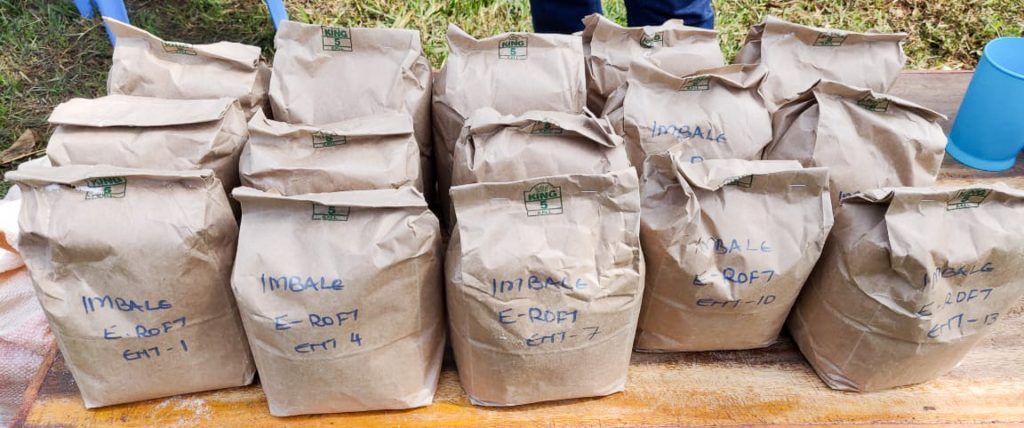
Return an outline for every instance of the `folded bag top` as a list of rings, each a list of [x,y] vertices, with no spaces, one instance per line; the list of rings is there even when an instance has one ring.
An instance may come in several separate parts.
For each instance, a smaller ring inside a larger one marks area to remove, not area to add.
[[[517,114],[532,110],[546,110],[579,113],[585,108],[586,97],[583,46],[579,36],[552,34],[524,33],[505,33],[480,39],[474,38],[453,24],[449,24],[447,34],[450,52],[443,69],[438,77],[435,92],[435,100],[465,118],[478,108],[491,107],[503,114]]]
[[[421,144],[429,144],[429,102],[431,82],[431,69],[422,51],[419,31],[405,29],[332,27],[283,21],[275,37],[274,71],[270,86],[270,96],[275,120],[296,124],[321,125],[378,113],[404,110],[412,116],[417,127],[424,126],[426,130],[417,132]]]
[[[340,206],[366,208],[423,208],[428,207],[420,192],[412,188],[360,190],[350,191],[313,193],[295,195],[282,195],[246,187],[239,187],[232,192],[232,197],[241,201],[250,200],[256,201],[273,200],[314,203],[331,206]]]
[[[56,125],[67,125],[102,128],[111,127],[159,127],[200,124],[220,120],[226,115],[235,100],[228,98],[189,100],[120,95],[110,95],[94,99],[74,98],[62,103],[55,107],[48,119],[49,123]]]
[[[268,119],[259,113],[249,121],[250,138],[242,152],[239,164],[239,171],[243,185],[284,195],[395,188],[406,186],[422,189],[419,149],[415,139],[412,118],[405,113],[391,112],[362,117],[319,126],[290,124]]]
[[[52,184],[74,185],[96,178],[120,176],[128,177],[128,176],[157,181],[161,180],[196,183],[201,182],[209,182],[213,176],[213,171],[207,169],[189,170],[180,171],[161,169],[150,169],[128,168],[105,165],[72,165],[64,167],[36,167],[26,166],[4,174],[5,180],[7,180],[32,186],[44,186]]]
[[[518,115],[501,115],[492,109],[480,109],[470,118],[456,147],[453,175],[453,185],[487,182],[513,181],[537,177],[566,174],[605,173],[630,167],[620,137],[615,135],[608,121],[588,114],[580,115],[557,112],[533,111]]]
[[[865,87],[882,93],[887,92],[895,82],[906,61],[901,42],[907,38],[907,33],[854,32],[843,30],[812,27],[790,23],[768,15],[763,22],[752,27],[734,63],[761,64],[768,74],[760,90],[772,109],[799,95],[821,79],[833,80],[857,87]]]
[[[179,99],[202,99],[230,97],[238,100],[247,116],[251,116],[266,103],[271,70],[261,61],[260,47],[231,42],[219,42],[211,44],[190,44],[163,40],[141,29],[105,16],[104,21],[117,38],[107,83],[108,93],[113,94]]]
[[[910,102],[888,95],[831,81],[822,81],[779,109],[773,117],[774,141],[765,148],[764,159],[788,159],[797,160],[807,167],[817,166],[829,168],[834,207],[842,196],[864,190],[888,187],[911,186],[930,186],[935,183],[944,155],[947,138],[939,122],[944,119],[943,115]]]
[[[522,32],[506,33],[479,39],[474,38],[453,24],[449,24],[447,34],[449,53],[444,66],[434,81],[431,113],[433,124],[438,190],[441,206],[450,206],[449,192],[455,147],[467,119],[478,109],[491,108],[504,115],[517,115],[530,111],[549,111],[579,114],[586,108],[586,82],[582,38],[573,35],[526,33]]]
[[[47,147],[47,155],[54,165],[109,165],[131,168],[184,170],[213,169],[227,191],[238,184],[238,159],[248,135],[244,114],[236,100],[231,98],[200,100],[167,99],[118,95],[110,95],[95,99],[73,99],[57,106],[49,118],[50,123],[57,125]]]
[[[724,57],[718,44],[717,31],[696,27],[687,27],[680,19],[671,19],[659,26],[622,27],[599,14],[592,14],[583,19],[585,26],[582,34],[587,62],[588,107],[594,112],[602,112],[606,98],[625,81],[626,74],[632,62],[658,58],[661,66],[681,75],[689,74],[701,69],[717,67],[725,65]]]
[[[439,162],[447,160],[448,164],[439,164],[439,173],[446,173],[444,166],[450,166],[450,156],[465,120],[478,109],[488,107],[502,114],[519,114],[534,110],[581,113],[586,106],[586,88],[582,40],[579,36],[552,34],[524,33],[505,33],[481,39],[474,38],[453,24],[448,25],[447,36],[450,52],[442,69],[435,80],[432,111],[435,131],[438,135]]]
[[[689,161],[709,159],[760,159],[764,147],[770,143],[772,138],[771,117],[758,90],[765,73],[754,65],[733,65],[697,71],[693,74],[679,75],[663,69],[655,63],[634,62],[628,73],[625,82],[607,101],[605,114],[625,141],[630,160],[635,167],[642,169],[644,160],[647,156],[672,150]]]
[[[411,116],[420,153],[421,176],[426,183],[434,182],[432,134],[430,120],[432,69],[422,50],[419,31],[406,29],[333,27],[282,21],[275,37],[274,71],[270,83],[270,100],[274,120],[287,123],[319,126],[361,117],[393,112],[404,112]],[[434,188],[428,185],[423,188],[429,200],[434,198]]]

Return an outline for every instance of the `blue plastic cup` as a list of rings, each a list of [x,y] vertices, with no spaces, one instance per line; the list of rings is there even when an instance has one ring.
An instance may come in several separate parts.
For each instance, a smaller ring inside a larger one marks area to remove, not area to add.
[[[992,40],[987,44],[964,98],[949,137],[947,152],[961,162],[973,168],[990,171],[1000,171],[1008,169],[1014,165],[1018,154],[1024,147],[1024,37],[1005,37]]]

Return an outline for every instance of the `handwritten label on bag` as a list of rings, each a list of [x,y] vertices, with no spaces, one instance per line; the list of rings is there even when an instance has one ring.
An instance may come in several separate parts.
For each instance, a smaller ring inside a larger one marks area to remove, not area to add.
[[[721,144],[726,144],[728,140],[725,133],[720,130],[715,130],[711,125],[686,124],[659,124],[655,119],[650,126],[651,132],[651,138],[667,135],[672,136],[680,140],[700,139]]]
[[[102,338],[106,341],[128,339],[127,347],[120,352],[120,357],[125,361],[151,360],[172,353],[189,352],[188,343],[182,339],[175,340],[179,330],[184,329],[187,324],[187,316],[167,315],[161,320],[138,323],[128,321],[134,314],[157,313],[165,313],[175,307],[166,299],[139,299],[108,295],[82,295],[81,299],[85,315],[90,316],[98,313],[115,312],[121,321],[115,324],[103,323]]]
[[[989,300],[994,293],[998,294],[998,289],[988,286],[990,274],[997,269],[992,262],[976,262],[958,265],[941,265],[924,275],[922,284],[924,289],[934,288],[949,282],[953,283],[944,295],[940,294],[939,299],[927,302],[919,307],[914,314],[919,318],[932,320],[926,338],[941,340],[966,336],[994,324],[998,320],[1000,313],[991,311]],[[979,284],[974,287],[967,284]],[[960,193],[972,191],[966,190]]]
[[[539,303],[524,307],[503,307],[496,311],[496,320],[503,325],[522,325],[527,330],[520,333],[524,344],[528,347],[555,346],[562,344],[576,344],[593,340],[602,332],[600,326],[584,320],[589,317],[587,312],[568,306],[556,307],[546,306]],[[539,274],[536,273],[513,278],[491,278],[491,295],[496,297],[510,295],[517,299],[522,299],[524,295],[537,295],[545,293],[566,293],[581,292],[588,289],[587,281],[580,277]],[[543,332],[532,331],[536,329]]]
[[[347,342],[349,347],[361,347],[363,343],[361,334],[355,330],[359,324],[359,308],[343,306],[337,309],[326,312],[303,311],[298,313],[280,313],[269,317],[273,322],[273,332],[288,336],[297,331],[312,331],[324,334],[315,341],[298,340],[289,345],[295,354],[315,354],[337,350]],[[341,292],[346,289],[343,279],[324,276],[308,276],[280,275],[261,273],[260,280],[264,293],[286,292],[291,293],[314,292]],[[277,298],[271,294],[268,298]]]

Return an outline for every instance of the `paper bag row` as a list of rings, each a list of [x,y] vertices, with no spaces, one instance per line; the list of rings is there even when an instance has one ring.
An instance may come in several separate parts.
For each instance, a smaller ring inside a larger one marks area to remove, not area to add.
[[[806,167],[830,167],[835,204],[841,195],[868,189],[896,186],[925,186],[933,184],[942,160],[946,140],[939,124],[942,115],[900,99],[824,81],[770,117],[757,100],[752,81],[738,82],[724,74],[678,80],[654,68],[634,67],[630,73],[645,76],[635,82],[629,79],[619,92],[623,96],[607,120],[585,114],[534,111],[512,116],[487,108],[478,110],[466,123],[453,151],[448,178],[456,185],[476,182],[483,170],[495,181],[565,173],[606,172],[632,165],[641,168],[647,155],[671,151],[690,162],[719,158],[799,160]],[[96,100],[75,99],[57,106],[49,121],[57,126],[46,152],[54,165],[93,164],[180,170],[212,168],[228,190],[240,184],[288,195],[335,191],[434,186],[424,178],[412,118],[401,113],[389,112],[319,126],[286,124],[257,113],[246,126],[243,113],[233,100],[174,100],[110,95]],[[720,111],[731,111],[733,133],[699,125],[701,118],[684,123],[675,117],[718,117]],[[703,90],[670,91],[671,86],[705,83]],[[722,68],[742,77],[743,67]]]
[[[262,61],[259,47],[237,43],[191,44],[169,41],[117,20],[103,18],[118,39],[108,82],[108,93],[176,99],[236,98],[250,117],[269,101],[276,119],[289,123],[324,124],[376,113],[383,109],[406,109],[420,122],[429,115],[430,69],[424,58],[417,30],[331,27],[285,21],[275,37],[275,79]],[[585,105],[600,113],[609,95],[625,82],[626,72],[634,61],[653,64],[679,75],[724,65],[716,31],[685,26],[678,18],[657,26],[624,28],[597,14],[584,18],[585,31],[579,36],[526,33],[508,33],[477,40],[450,24],[448,34],[451,61],[442,76],[437,93],[442,105],[465,118],[478,108],[491,107],[507,115],[536,110],[579,112]],[[774,106],[792,98],[823,78],[884,92],[890,87],[906,60],[901,45],[907,34],[861,33],[799,25],[770,17],[752,27],[735,62],[764,65],[770,76],[762,93]],[[430,142],[426,120],[416,134],[423,143]],[[507,83],[527,90],[503,91]],[[349,98],[363,100],[359,106],[346,102]],[[872,67],[850,67],[869,61]],[[453,141],[458,132],[444,140]]]
[[[477,405],[507,405],[609,394],[624,389],[631,347],[656,351],[748,349],[774,343],[793,304],[792,331],[801,349],[831,387],[869,390],[922,382],[948,371],[1024,292],[1016,262],[1024,251],[1019,221],[1024,192],[1000,186],[948,189],[893,189],[848,197],[833,227],[826,171],[788,162],[723,160],[691,164],[669,154],[650,157],[643,186],[631,168],[603,174],[566,175],[456,186],[452,193],[458,223],[446,256],[447,293],[440,292],[440,227],[412,188],[291,196],[240,189],[234,194],[244,205],[237,255],[234,242],[237,230],[221,186],[209,171],[168,173],[97,166],[22,170],[8,175],[25,189],[21,246],[46,313],[89,407],[246,384],[258,367],[274,415],[414,407],[429,404],[437,384],[444,339],[442,296],[447,294],[450,334],[463,387]],[[310,391],[336,400],[304,400]],[[810,274],[821,251],[822,263]]]
[[[447,200],[456,142],[470,117],[478,110],[490,108],[503,115],[520,115],[533,110],[583,115],[585,108],[612,117],[618,132],[625,136],[632,164],[640,169],[645,155],[660,152],[670,140],[682,143],[691,159],[739,158],[756,160],[773,139],[768,115],[825,79],[862,89],[875,109],[890,101],[879,94],[889,90],[905,60],[901,46],[905,34],[858,33],[801,26],[770,17],[752,29],[737,62],[753,65],[722,68],[724,60],[712,30],[689,28],[676,19],[659,26],[624,29],[597,14],[584,18],[586,29],[581,36],[522,33],[507,33],[477,40],[454,26],[448,27],[449,57],[434,83],[415,30],[344,28],[285,22],[277,34],[274,74],[268,78],[256,47],[224,42],[208,45],[191,45],[167,41],[125,24],[108,20],[120,37],[109,79],[110,93],[170,98],[236,98],[250,117],[269,99],[274,119],[285,123],[320,126],[388,112],[404,111],[412,117],[416,140],[419,146],[422,187],[430,201],[435,200],[434,169],[438,170],[436,187],[442,209],[451,205]],[[881,185],[920,185],[929,183],[877,183]],[[933,114],[926,111],[918,122],[927,122]],[[854,119],[855,125],[872,121]],[[892,129],[906,129],[890,123]]]

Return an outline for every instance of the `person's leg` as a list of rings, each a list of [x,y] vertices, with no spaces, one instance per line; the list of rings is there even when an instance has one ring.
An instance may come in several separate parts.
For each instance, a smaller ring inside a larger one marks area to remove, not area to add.
[[[715,15],[710,0],[625,0],[628,26],[660,25],[670,18],[682,19],[686,25],[707,28],[714,28]]]
[[[593,13],[602,13],[601,0],[531,0],[531,13],[533,20],[534,31],[538,33],[555,33],[570,34],[584,29],[582,18]]]

